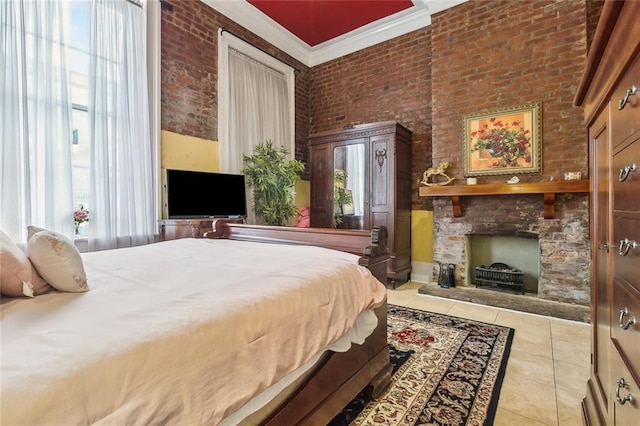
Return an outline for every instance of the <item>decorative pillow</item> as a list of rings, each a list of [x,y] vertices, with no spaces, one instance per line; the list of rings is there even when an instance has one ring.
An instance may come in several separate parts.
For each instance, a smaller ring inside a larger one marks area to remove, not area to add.
[[[29,236],[27,251],[29,259],[43,278],[56,290],[67,292],[83,292],[89,290],[86,276],[80,254],[74,244],[65,236],[56,232],[33,226],[28,226]]]
[[[25,253],[14,243],[8,235],[0,230],[0,293],[5,296],[12,297],[26,296],[30,297],[48,292],[51,288],[35,269]]]

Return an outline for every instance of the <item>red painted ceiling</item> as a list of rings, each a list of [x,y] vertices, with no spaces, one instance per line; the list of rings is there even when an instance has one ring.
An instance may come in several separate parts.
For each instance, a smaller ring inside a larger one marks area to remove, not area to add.
[[[252,5],[300,39],[312,47],[363,26],[383,18],[414,6],[411,0],[246,0]]]

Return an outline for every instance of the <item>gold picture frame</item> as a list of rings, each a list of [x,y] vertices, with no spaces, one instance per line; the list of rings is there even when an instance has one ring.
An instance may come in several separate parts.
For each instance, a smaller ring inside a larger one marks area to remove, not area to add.
[[[541,172],[542,156],[542,149],[541,145],[542,135],[541,104],[535,103],[522,106],[498,109],[464,116],[464,173],[465,177],[530,173],[537,173]]]

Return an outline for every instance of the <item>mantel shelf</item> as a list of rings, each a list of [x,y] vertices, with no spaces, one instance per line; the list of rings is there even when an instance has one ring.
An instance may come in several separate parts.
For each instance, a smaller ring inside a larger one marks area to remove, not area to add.
[[[552,220],[555,216],[555,208],[554,206],[556,194],[561,193],[585,193],[589,192],[589,180],[575,180],[571,181],[531,182],[512,184],[490,184],[468,185],[432,186],[421,186],[419,189],[419,196],[442,197],[451,197],[454,217],[462,217],[462,211],[460,199],[461,196],[505,195],[526,194],[543,194],[544,198],[544,218]]]

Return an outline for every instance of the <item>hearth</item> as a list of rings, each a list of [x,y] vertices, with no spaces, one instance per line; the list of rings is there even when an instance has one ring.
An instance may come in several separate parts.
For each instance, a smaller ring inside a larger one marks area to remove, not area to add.
[[[524,272],[518,269],[512,267],[504,263],[496,262],[488,266],[483,265],[475,268],[476,273],[475,277],[476,287],[484,286],[488,285],[498,287],[512,287],[521,294],[524,294]]]

